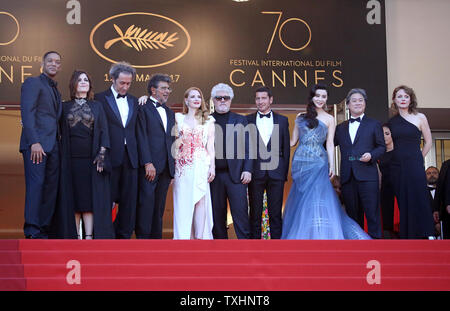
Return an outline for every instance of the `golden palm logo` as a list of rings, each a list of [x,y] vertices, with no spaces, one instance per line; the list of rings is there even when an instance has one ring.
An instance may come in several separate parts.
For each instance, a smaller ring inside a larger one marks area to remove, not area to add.
[[[191,44],[191,39],[188,30],[179,22],[169,17],[158,14],[147,12],[130,12],[111,16],[102,20],[92,28],[89,39],[92,48],[96,54],[108,62],[115,63],[124,59],[130,59],[133,67],[138,68],[154,68],[174,63],[184,56],[189,51]],[[146,57],[150,53],[153,57]]]
[[[104,46],[105,49],[109,49],[112,45],[120,41],[125,45],[138,51],[142,51],[143,48],[148,49],[166,49],[169,47],[175,47],[172,43],[179,39],[176,32],[168,36],[168,32],[160,32],[148,31],[148,29],[144,29],[137,27],[134,25],[129,26],[125,33],[120,29],[121,28],[114,23],[114,27],[119,37],[110,40],[105,43]]]

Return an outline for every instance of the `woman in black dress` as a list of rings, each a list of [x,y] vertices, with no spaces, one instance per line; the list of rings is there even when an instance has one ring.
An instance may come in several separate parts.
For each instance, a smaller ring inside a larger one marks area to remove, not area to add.
[[[434,225],[432,211],[427,192],[427,184],[424,165],[424,158],[431,148],[432,140],[431,133],[426,116],[417,111],[417,101],[414,91],[410,88],[406,86],[399,86],[394,90],[392,98],[392,107],[396,115],[389,120],[389,126],[391,130],[394,146],[393,157],[391,165],[391,171],[393,179],[394,191],[398,202],[400,213],[400,238],[410,238],[414,239],[427,238],[434,234]],[[420,150],[421,137],[423,135],[424,141],[424,145],[422,150]]]
[[[394,146],[390,129],[388,124],[383,124],[382,126],[386,148],[386,152],[379,158],[378,163],[381,174],[380,202],[382,214],[382,221],[384,234],[384,238],[396,238],[398,230],[395,230],[394,217],[395,202],[394,187],[392,181],[391,163],[392,161]]]
[[[111,211],[111,202],[109,193],[109,174],[110,170],[106,156],[109,148],[109,138],[106,117],[101,104],[93,100],[93,89],[91,79],[85,71],[74,71],[69,84],[71,100],[63,103],[63,111],[61,119],[61,148],[62,152],[59,219],[59,237],[68,238],[82,238],[80,234],[80,221],[82,217],[85,239],[100,238],[114,238]]]

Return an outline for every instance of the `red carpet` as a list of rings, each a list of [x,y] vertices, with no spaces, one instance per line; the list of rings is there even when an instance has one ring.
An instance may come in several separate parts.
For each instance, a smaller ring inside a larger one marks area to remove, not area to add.
[[[390,240],[368,241],[304,241],[244,240],[186,241],[158,240],[96,240],[90,241],[48,240],[2,240],[0,244],[0,290],[126,290],[195,291],[253,291],[354,290],[450,290],[450,241],[410,241]]]

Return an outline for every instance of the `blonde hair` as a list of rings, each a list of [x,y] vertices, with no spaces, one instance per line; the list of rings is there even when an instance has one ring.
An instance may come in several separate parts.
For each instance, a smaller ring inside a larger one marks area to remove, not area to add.
[[[210,108],[209,107],[206,103],[202,92],[198,87],[190,87],[185,91],[184,95],[183,104],[183,108],[182,113],[187,115],[188,111],[188,107],[185,100],[186,99],[188,98],[190,92],[194,90],[198,91],[201,97],[201,104],[195,115],[195,118],[202,124],[206,123],[204,122],[209,119]]]

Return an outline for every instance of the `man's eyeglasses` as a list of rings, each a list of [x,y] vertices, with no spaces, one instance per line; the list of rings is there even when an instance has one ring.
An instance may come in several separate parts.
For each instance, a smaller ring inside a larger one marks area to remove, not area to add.
[[[229,96],[215,96],[214,98],[218,101],[224,100],[227,101],[231,99],[231,97]]]

